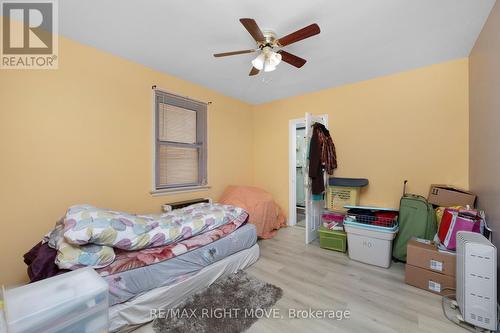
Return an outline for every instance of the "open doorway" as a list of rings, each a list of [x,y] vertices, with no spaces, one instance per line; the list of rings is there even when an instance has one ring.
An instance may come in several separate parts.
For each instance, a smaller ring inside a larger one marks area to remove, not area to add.
[[[324,200],[312,198],[310,180],[308,176],[308,147],[310,139],[312,135],[312,125],[315,123],[321,123],[328,127],[328,115],[313,115],[307,112],[304,118],[291,120],[289,122],[289,205],[288,224],[292,226],[303,227],[305,230],[305,243],[310,243],[317,238],[319,234],[320,218],[324,205]]]
[[[289,220],[289,225],[293,225],[305,227],[305,203],[305,189],[304,178],[306,158],[305,129],[305,119],[296,119],[290,120],[289,127]]]
[[[299,123],[296,127],[296,155],[295,159],[296,169],[296,204],[296,217],[297,222],[296,225],[301,227],[305,227],[305,190],[304,181],[306,165],[305,164],[307,160],[306,155],[307,151],[305,141],[305,126]]]

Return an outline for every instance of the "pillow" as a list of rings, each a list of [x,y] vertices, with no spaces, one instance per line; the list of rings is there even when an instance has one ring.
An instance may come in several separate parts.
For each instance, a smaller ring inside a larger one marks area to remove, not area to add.
[[[94,268],[102,268],[111,264],[115,258],[115,253],[112,247],[92,244],[88,244],[80,246],[67,243],[62,237],[57,249],[58,251],[55,262],[60,269],[67,269],[74,270],[79,268],[88,266]]]
[[[48,234],[48,246],[58,250],[55,261],[56,265],[61,269],[68,269],[72,270],[87,266],[95,268],[102,268],[111,264],[115,258],[115,253],[112,247],[90,244],[82,245],[82,246],[70,244],[64,240],[64,219],[60,219],[56,224],[55,228]]]

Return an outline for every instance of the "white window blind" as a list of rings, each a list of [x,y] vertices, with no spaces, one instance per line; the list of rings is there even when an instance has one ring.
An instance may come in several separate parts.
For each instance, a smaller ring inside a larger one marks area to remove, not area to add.
[[[207,119],[206,115],[207,109],[207,104],[161,91],[155,89],[155,102],[156,162],[155,186],[156,190],[167,189],[180,189],[187,187],[207,185],[207,147],[206,140]]]

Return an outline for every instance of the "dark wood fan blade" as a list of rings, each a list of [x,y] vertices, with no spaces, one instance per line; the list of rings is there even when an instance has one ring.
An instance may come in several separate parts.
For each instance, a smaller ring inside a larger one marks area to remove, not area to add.
[[[279,45],[284,46],[289,45],[296,42],[310,37],[320,33],[320,29],[318,25],[314,23],[310,25],[292,33],[281,38],[277,41]]]
[[[278,53],[282,55],[282,61],[286,62],[298,68],[301,68],[306,62],[306,60],[297,56],[287,52],[283,50],[278,51]]]
[[[249,74],[249,76],[253,76],[259,74],[260,71],[256,68],[252,66],[252,68]]]
[[[263,42],[265,38],[261,30],[258,26],[255,20],[250,18],[241,18],[240,21],[242,24],[254,39],[258,42]]]
[[[247,49],[249,50],[245,50],[229,52],[214,54],[214,57],[220,57],[236,55],[243,54],[252,53],[256,51],[255,49]]]

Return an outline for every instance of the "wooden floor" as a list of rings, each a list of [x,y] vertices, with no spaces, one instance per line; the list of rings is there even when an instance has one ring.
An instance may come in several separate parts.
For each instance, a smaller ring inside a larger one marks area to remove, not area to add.
[[[388,269],[376,267],[352,261],[344,254],[319,248],[318,244],[304,245],[304,228],[290,227],[279,231],[277,236],[270,240],[259,241],[262,257],[246,271],[262,280],[283,288],[284,294],[275,306],[285,319],[260,319],[247,331],[252,333],[265,332],[284,332],[288,333],[301,332],[384,332],[430,332],[435,333],[456,332],[468,332],[451,323],[443,316],[441,306],[441,297],[404,284],[404,264],[394,264]],[[346,309],[350,311],[350,319],[339,320],[325,319],[288,319],[288,309],[310,309],[319,310],[342,310]],[[135,332],[153,332],[150,324]]]

